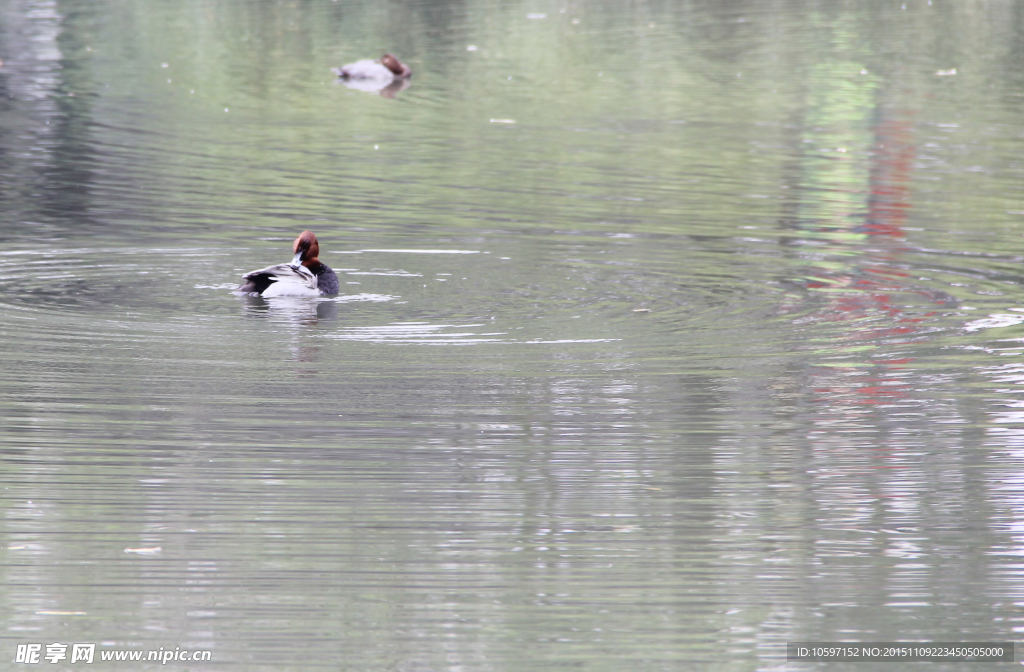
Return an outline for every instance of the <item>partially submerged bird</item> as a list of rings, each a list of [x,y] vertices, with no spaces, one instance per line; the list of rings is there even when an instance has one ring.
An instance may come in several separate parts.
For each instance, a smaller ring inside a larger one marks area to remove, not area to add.
[[[308,230],[301,233],[293,243],[294,259],[289,263],[272,266],[246,274],[237,291],[241,293],[266,297],[285,296],[316,296],[337,294],[339,290],[339,281],[333,269],[318,260],[319,246],[315,234]]]
[[[340,68],[332,68],[333,72],[344,80],[370,80],[381,82],[383,86],[397,79],[408,79],[412,73],[410,68],[391,54],[385,53],[378,62],[366,59],[345,65]]]

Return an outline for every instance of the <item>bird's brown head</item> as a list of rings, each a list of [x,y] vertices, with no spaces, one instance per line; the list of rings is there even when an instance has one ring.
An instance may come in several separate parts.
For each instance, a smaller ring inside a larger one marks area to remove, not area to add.
[[[293,244],[293,251],[295,254],[292,264],[297,265],[300,263],[304,266],[308,267],[318,262],[319,248],[318,241],[313,231],[305,230],[295,240]]]
[[[385,53],[380,60],[380,63],[389,69],[395,76],[400,78],[409,77],[411,74],[411,69],[406,65],[400,61],[392,54]]]

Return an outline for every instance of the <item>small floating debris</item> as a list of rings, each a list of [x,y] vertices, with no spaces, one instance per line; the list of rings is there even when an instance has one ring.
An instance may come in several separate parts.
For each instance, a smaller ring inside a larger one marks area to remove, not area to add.
[[[512,119],[495,118],[491,118],[490,123],[513,124],[517,124],[516,120]]]
[[[466,48],[467,51],[474,52],[478,50],[478,47],[475,45],[468,45]]]
[[[636,308],[638,309],[633,309],[633,312],[638,313],[645,313],[650,312],[650,308]]]
[[[526,16],[527,19],[543,19],[547,18],[547,13],[528,13]]]
[[[163,549],[160,547],[143,547],[141,548],[125,548],[124,551],[126,553],[144,555],[150,555],[160,553]]]
[[[957,74],[957,70],[955,69],[943,70],[939,70],[934,73],[938,76],[953,76]]]

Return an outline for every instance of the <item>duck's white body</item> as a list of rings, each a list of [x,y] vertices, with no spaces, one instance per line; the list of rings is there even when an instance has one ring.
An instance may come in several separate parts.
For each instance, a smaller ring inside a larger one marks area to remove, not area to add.
[[[313,297],[320,296],[317,276],[303,266],[293,266],[289,264],[280,264],[246,274],[245,280],[254,280],[259,276],[264,281],[269,281],[270,285],[259,294],[264,297],[305,296]]]
[[[395,79],[395,73],[380,62],[368,59],[364,59],[353,63],[345,65],[335,71],[338,76],[346,79],[379,82],[382,86],[387,84]]]

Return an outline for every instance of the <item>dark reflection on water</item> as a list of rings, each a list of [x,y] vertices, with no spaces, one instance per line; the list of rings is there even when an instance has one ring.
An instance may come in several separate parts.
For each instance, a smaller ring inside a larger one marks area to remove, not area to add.
[[[214,669],[757,669],[783,666],[786,640],[1013,640],[1021,623],[1023,303],[1019,47],[1024,19],[1018,4],[596,3],[115,3],[44,0],[0,0],[0,460],[3,476],[3,643],[12,659],[18,643],[96,642],[100,649],[211,649]],[[232,293],[243,272],[288,260],[296,231],[316,230],[323,259],[339,272],[341,295],[317,300],[245,298]],[[394,51],[416,72],[410,86],[383,97],[337,85],[330,67]]]

